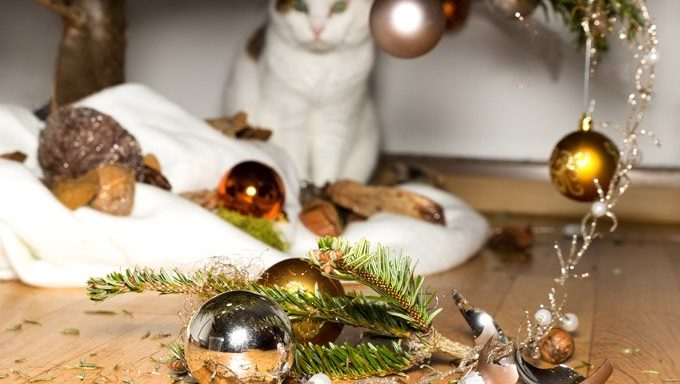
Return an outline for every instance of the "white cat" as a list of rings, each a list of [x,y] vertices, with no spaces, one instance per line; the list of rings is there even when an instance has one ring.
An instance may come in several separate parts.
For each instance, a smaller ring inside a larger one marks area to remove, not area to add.
[[[379,130],[372,99],[368,91],[368,82],[375,58],[375,50],[368,23],[372,0],[271,0],[269,6],[269,21],[255,33],[238,59],[228,82],[226,92],[226,113],[230,114],[240,110],[247,112],[252,123],[273,130],[272,141],[285,149],[293,160],[301,177],[318,185],[341,178],[348,178],[364,182],[368,179],[375,165],[379,148]]]

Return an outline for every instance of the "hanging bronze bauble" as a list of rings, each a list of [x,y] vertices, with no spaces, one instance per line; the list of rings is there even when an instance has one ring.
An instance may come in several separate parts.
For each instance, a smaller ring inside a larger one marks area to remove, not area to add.
[[[599,198],[595,182],[596,178],[605,193],[608,188],[609,184],[617,169],[619,157],[619,151],[614,143],[607,137],[591,130],[592,122],[589,115],[582,118],[580,130],[564,137],[556,146],[552,153],[549,164],[552,182],[559,192],[567,197],[578,201],[591,202]]]
[[[276,263],[265,271],[257,282],[266,285],[276,285],[290,291],[304,290],[313,291],[316,285],[320,292],[333,296],[345,295],[344,289],[341,284],[325,276],[305,259],[299,258],[293,258]],[[305,343],[309,342],[320,345],[335,341],[344,326],[338,323],[321,321],[309,319],[300,319],[292,321],[293,336],[297,343]]]
[[[255,161],[247,161],[238,164],[225,174],[218,187],[218,195],[223,205],[227,209],[239,212],[245,215],[273,220],[277,219],[281,215],[285,197],[285,192],[283,184],[279,176],[272,168]]]
[[[515,18],[528,16],[532,13],[539,3],[539,0],[487,0],[486,2],[490,9],[495,12],[498,12],[506,16]]]
[[[573,354],[575,350],[575,346],[573,338],[570,333],[559,328],[552,328],[544,338],[539,341],[539,351],[542,360],[555,365],[560,364],[568,360]]]
[[[370,13],[370,28],[378,46],[387,53],[400,58],[413,58],[429,52],[439,41],[446,27],[446,21],[440,0],[375,0]]]
[[[461,29],[467,20],[469,14],[470,0],[441,0],[442,6],[446,21],[446,31],[452,32]]]

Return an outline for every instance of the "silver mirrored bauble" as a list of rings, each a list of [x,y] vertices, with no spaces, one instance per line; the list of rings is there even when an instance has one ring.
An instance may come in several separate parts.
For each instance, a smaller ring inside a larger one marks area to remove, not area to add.
[[[197,312],[188,324],[185,356],[189,370],[194,378],[201,384],[230,384],[239,382],[280,383],[289,372],[293,364],[292,335],[289,319],[283,310],[272,300],[262,295],[246,291],[231,291],[219,295],[206,302]]]

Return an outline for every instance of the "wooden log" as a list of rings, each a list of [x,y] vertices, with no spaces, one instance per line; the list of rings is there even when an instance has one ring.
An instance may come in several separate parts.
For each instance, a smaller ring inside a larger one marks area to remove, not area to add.
[[[270,138],[272,134],[271,130],[261,128],[252,126],[247,122],[247,114],[244,112],[239,112],[234,115],[211,119],[206,119],[206,122],[221,133],[229,137],[241,139],[252,140],[266,141]]]
[[[423,196],[396,187],[366,186],[353,181],[344,180],[329,185],[325,190],[333,203],[345,208],[362,217],[369,217],[380,212],[389,212],[404,215],[440,225],[446,225],[443,210],[438,204]]]

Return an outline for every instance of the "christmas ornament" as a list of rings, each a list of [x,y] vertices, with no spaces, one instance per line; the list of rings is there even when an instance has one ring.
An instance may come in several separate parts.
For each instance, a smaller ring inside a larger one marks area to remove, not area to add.
[[[188,325],[185,356],[189,370],[194,378],[201,384],[268,383],[279,383],[287,376],[293,364],[292,341],[290,323],[286,314],[275,302],[265,296],[246,291],[230,291],[214,297],[206,302],[193,317]]]
[[[608,188],[609,184],[617,169],[619,158],[619,152],[615,144],[607,137],[599,133],[592,131],[592,120],[586,113],[581,120],[581,129],[566,136],[558,143],[553,151],[549,162],[551,179],[558,191],[567,197],[578,201],[591,202],[599,197],[596,179],[605,193]]]
[[[330,378],[326,375],[322,373],[319,373],[314,375],[306,382],[309,384],[330,384],[332,383]]]
[[[462,28],[467,20],[469,14],[470,0],[441,0],[445,19],[445,26],[447,31],[456,31]]]
[[[277,173],[270,167],[255,161],[248,161],[237,164],[221,180],[218,189],[218,195],[225,208],[246,215],[274,220],[280,217],[285,197],[285,192],[283,184]]]
[[[539,2],[538,0],[487,0],[486,2],[489,8],[493,11],[500,12],[501,14],[516,18],[525,17],[531,14],[537,6]]]
[[[300,290],[314,291],[316,286],[320,292],[334,296],[345,295],[344,289],[341,284],[325,276],[316,268],[310,265],[307,260],[299,258],[293,258],[276,263],[265,271],[257,282],[266,285],[277,285],[292,292]],[[300,319],[292,321],[292,330],[295,341],[299,343],[306,343],[310,342],[321,345],[335,341],[343,327],[340,323],[318,321],[309,319]]]
[[[572,313],[568,313],[566,314],[560,318],[560,327],[566,331],[569,332],[573,332],[577,329],[579,324],[579,320],[576,314]]]
[[[439,0],[375,0],[370,13],[370,27],[377,44],[381,49],[394,56],[402,58],[413,58],[429,52],[439,41],[446,27],[446,19]]]
[[[560,364],[566,361],[573,355],[575,348],[574,341],[570,333],[560,328],[552,328],[548,335],[539,341],[539,348],[541,359],[552,364]]]
[[[551,323],[552,319],[552,315],[550,311],[548,309],[542,308],[538,310],[537,310],[534,316],[535,319],[539,326],[547,326]]]

